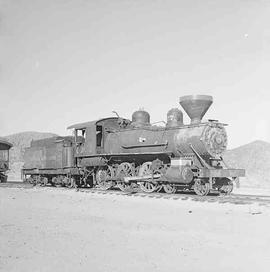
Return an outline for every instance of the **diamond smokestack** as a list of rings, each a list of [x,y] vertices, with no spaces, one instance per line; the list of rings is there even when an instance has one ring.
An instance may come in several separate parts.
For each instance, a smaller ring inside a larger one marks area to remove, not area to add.
[[[213,101],[213,97],[208,95],[187,95],[189,96],[184,96],[180,97],[180,104],[186,112],[190,118],[191,120],[191,124],[193,124],[200,123],[203,117],[211,105]]]

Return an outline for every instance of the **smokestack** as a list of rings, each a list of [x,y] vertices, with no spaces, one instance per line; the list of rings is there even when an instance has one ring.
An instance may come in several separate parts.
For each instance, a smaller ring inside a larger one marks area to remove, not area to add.
[[[203,117],[211,105],[213,101],[213,97],[208,95],[187,95],[189,96],[184,96],[180,97],[180,104],[191,119],[191,124],[195,124],[200,123]]]

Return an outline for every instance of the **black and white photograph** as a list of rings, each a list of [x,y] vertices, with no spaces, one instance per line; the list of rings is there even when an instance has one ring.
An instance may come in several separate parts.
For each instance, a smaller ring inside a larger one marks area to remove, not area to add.
[[[269,272],[270,266],[270,0],[36,0],[0,0],[0,271],[7,272],[139,272],[179,272]]]

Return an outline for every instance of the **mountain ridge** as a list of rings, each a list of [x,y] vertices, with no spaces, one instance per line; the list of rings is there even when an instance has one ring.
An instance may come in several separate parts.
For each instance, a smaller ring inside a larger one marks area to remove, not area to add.
[[[240,146],[228,149],[227,152],[233,150],[237,150],[242,148],[249,147],[250,145],[254,146],[252,145],[258,145],[256,146],[263,145],[269,145],[270,147],[270,142],[262,140],[254,140],[254,141],[241,145]]]
[[[246,170],[246,177],[242,179],[242,183],[247,186],[254,187],[270,187],[270,143],[265,141],[260,140],[256,140],[252,142],[227,151],[223,157],[225,162],[231,167],[236,168],[241,168]]]

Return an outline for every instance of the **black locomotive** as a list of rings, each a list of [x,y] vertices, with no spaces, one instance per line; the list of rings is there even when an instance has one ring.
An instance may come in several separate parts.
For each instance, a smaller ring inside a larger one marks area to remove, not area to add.
[[[67,137],[56,137],[32,142],[30,147],[25,152],[25,163],[22,173],[24,178],[33,183],[73,186],[96,186],[103,190],[109,189],[116,186],[125,191],[130,191],[140,189],[145,192],[151,192],[163,190],[167,193],[173,193],[177,190],[194,190],[197,195],[206,195],[213,191],[229,195],[233,189],[233,180],[245,175],[245,171],[241,169],[232,169],[227,167],[223,160],[222,155],[225,151],[227,146],[227,135],[223,124],[215,120],[210,120],[201,123],[202,118],[212,103],[212,96],[198,95],[196,96],[185,96],[180,98],[180,103],[190,118],[190,124],[183,125],[183,113],[178,109],[171,109],[167,115],[167,122],[165,126],[150,125],[150,115],[144,110],[135,111],[132,116],[132,121],[119,117],[112,117],[73,125],[68,128],[73,129],[74,135]]]
[[[0,139],[0,182],[5,182],[7,181],[7,177],[6,173],[9,169],[9,150],[12,146],[12,144],[3,139]]]

